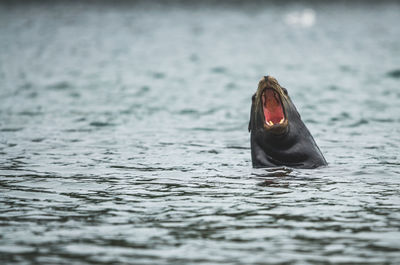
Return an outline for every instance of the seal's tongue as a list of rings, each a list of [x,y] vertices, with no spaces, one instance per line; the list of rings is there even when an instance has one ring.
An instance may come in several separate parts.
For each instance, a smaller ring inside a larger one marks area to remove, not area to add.
[[[284,119],[284,114],[280,98],[278,94],[273,90],[269,89],[264,92],[263,103],[263,108],[264,112],[265,122],[271,125],[273,124],[277,124],[283,121]]]

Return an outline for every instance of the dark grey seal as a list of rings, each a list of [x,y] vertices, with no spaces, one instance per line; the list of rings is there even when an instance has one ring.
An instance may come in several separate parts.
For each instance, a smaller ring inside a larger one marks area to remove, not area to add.
[[[321,166],[328,165],[311,134],[301,119],[300,115],[290,98],[286,89],[280,86],[276,79],[271,76],[266,76],[259,81],[257,92],[252,96],[252,102],[249,126],[248,128],[251,133],[251,154],[253,167],[271,167],[286,166],[296,168],[315,168]]]

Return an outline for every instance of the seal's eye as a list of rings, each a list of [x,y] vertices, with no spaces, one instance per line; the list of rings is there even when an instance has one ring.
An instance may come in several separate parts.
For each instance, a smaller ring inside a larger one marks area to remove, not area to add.
[[[283,91],[287,96],[288,94],[288,93],[287,89],[282,87]]]

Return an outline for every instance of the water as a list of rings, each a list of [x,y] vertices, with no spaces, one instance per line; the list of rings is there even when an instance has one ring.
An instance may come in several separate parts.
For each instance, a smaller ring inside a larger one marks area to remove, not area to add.
[[[0,259],[3,264],[303,264],[317,263],[400,264],[400,170],[399,166],[400,116],[400,5],[396,3],[294,3],[279,5],[272,3],[200,4],[114,3],[75,3],[59,2],[52,4],[30,2],[25,4],[2,3],[0,9]],[[271,169],[252,169],[247,128],[251,97],[261,76],[271,74],[286,88],[329,163],[328,167],[313,170]]]

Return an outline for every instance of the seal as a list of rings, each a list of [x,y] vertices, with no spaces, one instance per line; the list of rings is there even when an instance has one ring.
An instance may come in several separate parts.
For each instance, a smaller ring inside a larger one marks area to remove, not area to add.
[[[282,87],[274,77],[270,76],[264,76],[259,82],[257,91],[252,97],[252,101],[249,126],[248,129],[250,133],[251,153],[253,167],[269,167],[286,166],[294,168],[315,168],[326,165],[327,163],[311,134],[301,119],[301,117],[290,98],[286,89]]]

